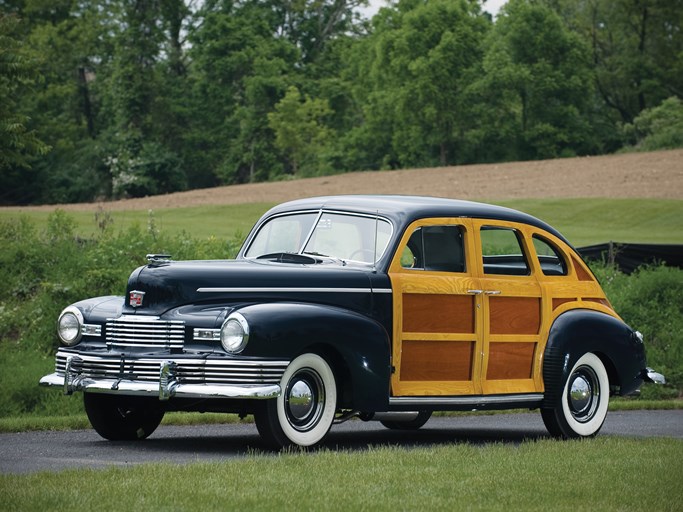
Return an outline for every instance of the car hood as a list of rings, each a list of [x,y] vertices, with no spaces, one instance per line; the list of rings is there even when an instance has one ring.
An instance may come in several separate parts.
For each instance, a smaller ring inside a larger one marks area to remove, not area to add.
[[[160,315],[171,309],[188,304],[204,304],[208,305],[249,303],[268,301],[308,301],[313,295],[316,302],[342,306],[361,311],[369,307],[372,293],[369,270],[332,264],[317,264],[309,265],[281,263],[257,260],[223,260],[219,261],[183,261],[144,266],[136,270],[129,278],[123,313],[129,314]]]

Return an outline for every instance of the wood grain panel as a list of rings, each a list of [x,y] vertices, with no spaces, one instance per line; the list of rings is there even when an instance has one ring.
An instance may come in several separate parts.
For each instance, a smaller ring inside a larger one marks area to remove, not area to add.
[[[489,302],[490,310],[490,334],[538,334],[540,327],[540,314],[541,302],[540,298],[532,297],[491,297]]]
[[[572,261],[578,278],[581,281],[593,281],[592,277],[582,266],[577,260],[576,258],[572,257]]]
[[[403,294],[403,332],[455,333],[474,333],[474,297],[469,295],[417,294]]]
[[[503,343],[491,342],[489,348],[489,353],[488,366],[486,376],[486,380],[519,379],[527,379],[531,378],[535,343],[520,342],[518,343]]]
[[[592,302],[596,303],[609,307],[609,303],[606,299],[600,298],[588,298],[584,297],[583,300],[588,302]]]
[[[404,341],[402,353],[400,375],[401,381],[467,381],[472,379],[472,361],[474,342],[430,341]]]
[[[577,299],[575,298],[553,298],[552,301],[552,310],[556,309],[563,304],[569,302],[575,301]]]

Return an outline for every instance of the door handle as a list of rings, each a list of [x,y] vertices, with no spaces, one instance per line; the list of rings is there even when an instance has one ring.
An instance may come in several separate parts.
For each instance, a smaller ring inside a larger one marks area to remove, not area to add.
[[[499,290],[488,290],[484,292],[487,295],[500,295],[501,293],[501,291]]]
[[[475,295],[478,295],[483,293],[483,290],[475,289],[471,289],[473,290],[467,290],[467,293]]]

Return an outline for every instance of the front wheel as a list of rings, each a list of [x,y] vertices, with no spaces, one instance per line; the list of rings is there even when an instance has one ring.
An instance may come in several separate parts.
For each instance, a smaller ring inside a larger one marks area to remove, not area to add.
[[[99,435],[108,440],[139,440],[144,439],[153,433],[160,423],[164,415],[164,410],[156,399],[145,397],[112,395],[92,393],[84,393],[84,404],[87,415],[92,426]]]
[[[333,422],[336,410],[337,394],[334,375],[328,363],[321,357],[315,354],[303,354],[290,363],[281,380],[281,394],[277,399],[267,400],[261,403],[255,413],[255,423],[260,435],[270,447],[279,448],[295,445],[306,447],[319,443],[327,434]]]
[[[560,400],[554,407],[541,410],[543,420],[548,430],[553,436],[567,438],[591,437],[596,435],[602,427],[607,413],[609,401],[609,379],[603,363],[595,354],[585,353],[576,363],[572,369],[564,385]]]

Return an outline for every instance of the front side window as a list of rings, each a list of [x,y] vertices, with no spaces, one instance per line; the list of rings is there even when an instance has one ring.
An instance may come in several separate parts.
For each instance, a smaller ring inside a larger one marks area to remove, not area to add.
[[[446,225],[448,226],[426,226],[417,228],[411,236],[401,256],[401,267],[434,271],[457,272],[465,272],[465,259],[463,237],[463,230],[461,226]]]
[[[515,229],[489,226],[483,226],[480,232],[480,236],[482,245],[483,267],[485,274],[520,275],[529,275],[530,271],[528,263],[521,245],[519,233]]]
[[[304,254],[372,264],[383,255],[392,233],[392,225],[386,220],[378,217],[329,212],[307,212],[272,218],[263,225],[245,253],[246,258],[257,258],[265,255],[282,253],[291,254]]]

